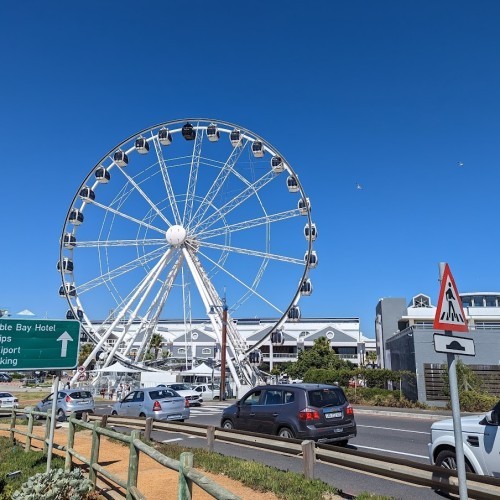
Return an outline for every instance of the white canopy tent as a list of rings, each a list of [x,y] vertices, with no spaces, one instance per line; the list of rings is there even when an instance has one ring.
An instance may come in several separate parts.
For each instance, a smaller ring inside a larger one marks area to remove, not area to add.
[[[109,366],[94,370],[95,372],[104,373],[138,373],[142,370],[139,370],[127,367],[118,362],[117,362]]]
[[[181,376],[212,376],[216,377],[220,377],[221,373],[219,370],[212,369],[211,367],[204,363],[203,363],[189,370],[181,372]]]

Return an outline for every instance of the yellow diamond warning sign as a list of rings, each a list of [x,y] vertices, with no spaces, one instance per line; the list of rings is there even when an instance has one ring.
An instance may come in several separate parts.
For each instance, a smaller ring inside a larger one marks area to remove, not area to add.
[[[467,332],[468,328],[461,300],[453,277],[448,264],[445,264],[444,272],[442,278],[440,291],[436,313],[434,320],[434,328],[439,329],[452,331]]]

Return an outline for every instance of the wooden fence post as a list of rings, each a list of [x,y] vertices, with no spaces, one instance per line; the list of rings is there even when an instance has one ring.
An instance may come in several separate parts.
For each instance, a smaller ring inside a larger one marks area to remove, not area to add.
[[[207,429],[207,449],[210,453],[214,451],[215,433],[215,426],[208,426]]]
[[[150,441],[151,439],[151,435],[153,424],[153,419],[149,417],[147,418],[146,419],[144,435],[144,439],[147,441]]]
[[[302,448],[304,464],[304,476],[308,479],[314,479],[315,450],[315,445],[314,441],[307,440],[302,442]]]
[[[105,428],[107,427],[107,423],[109,415],[107,414],[103,415],[102,414],[101,420],[100,427]]]
[[[67,446],[65,460],[65,464],[64,468],[65,472],[71,472],[72,464],[72,457],[71,452],[74,447],[75,425],[74,420],[73,422],[73,417],[70,416],[69,421],[68,433]]]
[[[93,426],[92,435],[92,443],[90,456],[89,463],[89,478],[92,482],[95,490],[97,478],[97,474],[93,466],[94,464],[98,462],[100,441],[100,435],[97,431],[98,426],[99,422],[95,421]]]
[[[131,493],[131,487],[137,487],[137,483],[139,464],[139,451],[134,444],[134,440],[140,439],[140,430],[133,430],[131,434],[129,462],[126,499],[130,500],[134,499]]]
[[[179,473],[178,496],[178,500],[191,500],[192,496],[192,482],[189,478],[184,475],[184,469],[193,467],[193,454],[190,452],[184,452],[180,454],[179,467]]]
[[[14,408],[13,407],[12,412],[10,426],[10,441],[12,445],[15,445],[15,435],[16,417],[16,413]]]
[[[52,411],[48,410],[46,415],[45,432],[44,442],[43,447],[43,451],[44,455],[48,455],[48,443],[50,436],[51,420],[51,412]]]
[[[26,439],[25,446],[25,452],[29,452],[31,448],[31,439],[33,431],[33,425],[34,421],[33,414],[31,411],[29,414],[28,412],[28,423]]]

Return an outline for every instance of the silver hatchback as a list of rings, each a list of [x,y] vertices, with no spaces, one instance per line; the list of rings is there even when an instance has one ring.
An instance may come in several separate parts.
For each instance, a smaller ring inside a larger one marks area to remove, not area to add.
[[[64,421],[69,415],[74,414],[78,417],[81,417],[82,413],[93,413],[95,409],[94,400],[92,395],[89,391],[80,389],[64,389],[57,392],[57,401],[56,414],[59,421]],[[35,410],[44,413],[52,409],[54,394],[52,393],[44,399],[36,404]]]
[[[133,391],[120,401],[114,404],[112,410],[111,414],[114,415],[136,417],[145,417],[152,418],[156,420],[170,420],[183,421],[189,418],[190,414],[189,403],[186,398],[182,397],[175,391],[169,388],[161,387],[153,387]]]

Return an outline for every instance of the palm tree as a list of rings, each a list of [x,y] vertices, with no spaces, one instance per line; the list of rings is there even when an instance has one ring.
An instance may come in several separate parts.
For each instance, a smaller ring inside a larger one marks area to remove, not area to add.
[[[153,334],[150,340],[149,344],[149,348],[150,352],[152,350],[154,354],[154,359],[157,359],[158,355],[158,353],[162,348],[163,341],[163,337],[159,334]]]

